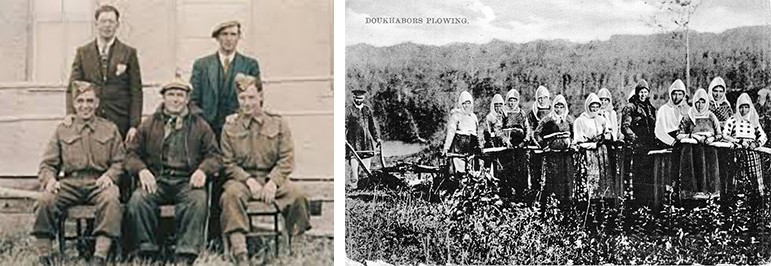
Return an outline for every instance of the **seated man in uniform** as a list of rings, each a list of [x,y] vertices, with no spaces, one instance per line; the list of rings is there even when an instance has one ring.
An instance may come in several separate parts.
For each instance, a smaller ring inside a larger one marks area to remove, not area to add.
[[[247,248],[244,234],[250,230],[245,203],[251,199],[259,200],[271,204],[275,202],[285,217],[287,230],[290,236],[301,234],[311,227],[309,222],[308,201],[301,191],[290,182],[288,178],[294,167],[293,142],[287,121],[279,115],[263,109],[263,94],[261,82],[255,77],[238,74],[236,80],[240,112],[227,117],[223,130],[221,141],[225,176],[228,180],[223,187],[224,191],[220,200],[222,210],[221,223],[223,232],[228,238],[223,241],[230,241],[232,254],[235,255],[237,265],[248,264]]]
[[[212,176],[221,169],[220,151],[214,134],[204,119],[197,113],[189,111],[187,106],[191,87],[179,78],[161,88],[163,102],[154,114],[149,117],[138,126],[136,139],[128,144],[128,154],[126,160],[126,169],[134,176],[139,176],[140,187],[132,194],[128,204],[127,221],[137,245],[139,256],[150,260],[158,254],[159,244],[157,237],[159,222],[159,204],[175,204],[177,263],[191,265],[203,247],[205,222],[208,214],[207,204],[208,196],[204,186],[207,178]]]
[[[105,265],[112,240],[120,238],[122,211],[119,200],[119,190],[116,185],[123,171],[123,162],[125,155],[125,148],[117,126],[108,120],[94,116],[99,103],[93,85],[87,82],[75,81],[72,87],[73,105],[76,115],[71,123],[58,125],[54,134],[47,144],[38,176],[44,192],[37,204],[36,215],[32,234],[37,238],[36,244],[40,257],[40,263],[44,265],[52,265],[52,240],[54,236],[58,217],[69,207],[81,204],[90,204],[96,207],[95,227],[93,234],[97,237],[93,261],[97,265]],[[64,177],[59,179],[60,170],[64,172]]]

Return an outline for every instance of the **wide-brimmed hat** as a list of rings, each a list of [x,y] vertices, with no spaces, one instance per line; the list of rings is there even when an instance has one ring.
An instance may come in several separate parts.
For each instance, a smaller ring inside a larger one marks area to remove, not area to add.
[[[366,94],[368,92],[365,89],[361,88],[354,88],[356,89],[352,89],[351,92],[354,96],[362,96]]]

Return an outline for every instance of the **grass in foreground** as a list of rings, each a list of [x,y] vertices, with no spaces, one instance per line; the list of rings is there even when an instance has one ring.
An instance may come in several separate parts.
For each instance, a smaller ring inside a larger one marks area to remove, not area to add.
[[[272,249],[269,256],[263,256],[259,253],[252,261],[257,264],[286,265],[333,265],[333,239],[326,237],[303,236],[299,239],[292,240],[293,250],[291,254],[282,246],[281,254],[277,257],[272,256]],[[28,232],[22,230],[26,224],[10,224],[6,222],[2,226],[0,233],[0,265],[37,265],[38,257],[34,247],[34,239],[28,235]],[[205,252],[196,261],[196,265],[233,265],[222,254]],[[77,257],[77,251],[73,248],[68,248],[66,265],[87,265],[85,261]],[[114,265],[148,265],[136,262],[122,262]]]
[[[571,211],[561,211],[552,205],[544,213],[537,207],[525,207],[506,208],[489,201],[432,203],[413,198],[406,193],[391,193],[388,197],[377,199],[346,199],[346,254],[355,261],[380,260],[397,264],[536,264],[676,264],[692,263],[711,264],[723,263],[746,264],[761,264],[771,262],[771,240],[769,236],[771,221],[770,211],[749,212],[745,209],[737,208],[726,211],[713,202],[703,207],[688,210],[670,206],[658,214],[646,209],[629,212],[630,218],[606,213],[596,216],[588,216],[589,221],[599,218],[601,222],[592,226],[586,226],[584,208],[576,208]],[[463,206],[463,214],[457,215],[458,206]],[[612,224],[625,224],[619,227]]]

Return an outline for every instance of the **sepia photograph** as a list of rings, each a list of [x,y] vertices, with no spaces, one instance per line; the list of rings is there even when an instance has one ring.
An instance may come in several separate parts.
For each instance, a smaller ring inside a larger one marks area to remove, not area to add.
[[[467,1],[345,0],[345,160],[345,190],[345,252],[347,265],[504,265],[771,264],[771,112],[771,4],[767,1],[666,0],[578,1],[515,1],[471,0]]]
[[[0,122],[0,265],[332,265],[334,248],[333,145],[333,1],[219,0],[11,0],[0,2]]]

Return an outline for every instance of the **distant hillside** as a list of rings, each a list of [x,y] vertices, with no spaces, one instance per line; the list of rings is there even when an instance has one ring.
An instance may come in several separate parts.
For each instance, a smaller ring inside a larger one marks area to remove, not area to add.
[[[474,96],[477,115],[482,118],[489,110],[489,99],[496,93],[504,94],[511,88],[517,88],[523,95],[523,103],[531,101],[537,85],[545,85],[554,94],[562,93],[568,98],[572,115],[580,114],[585,96],[605,86],[612,91],[616,108],[623,106],[626,96],[638,79],[645,78],[651,85],[656,105],[663,103],[668,86],[677,78],[685,79],[685,45],[668,34],[648,35],[617,35],[606,41],[597,41],[581,44],[561,40],[547,41],[541,40],[520,44],[495,40],[483,45],[459,43],[442,46],[435,46],[407,43],[386,47],[377,47],[361,44],[346,47],[346,90],[358,87],[369,88],[376,114],[384,127],[399,130],[383,130],[391,139],[409,139],[414,132],[405,131],[405,126],[419,132],[424,137],[433,135],[440,130],[459,92],[463,90],[470,90]],[[771,39],[771,27],[756,26],[731,29],[721,33],[691,33],[691,93],[698,87],[706,88],[713,77],[720,76],[727,81],[732,101],[742,91],[754,92],[771,84],[769,70]]]

